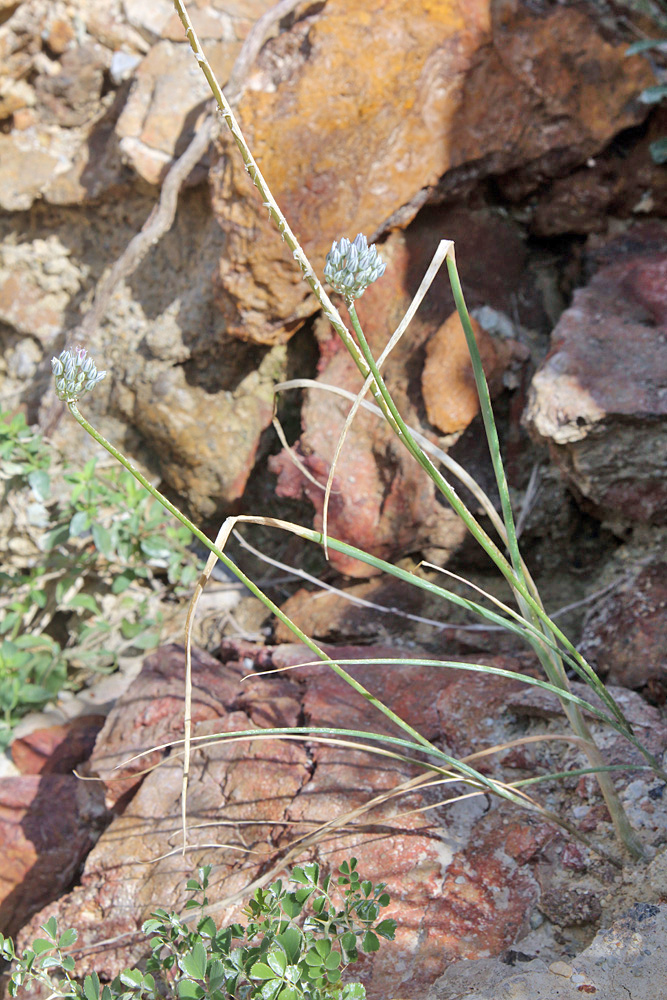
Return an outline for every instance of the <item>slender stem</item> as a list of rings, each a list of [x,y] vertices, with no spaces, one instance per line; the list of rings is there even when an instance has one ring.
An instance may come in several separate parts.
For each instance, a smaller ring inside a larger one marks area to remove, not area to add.
[[[446,262],[455,303],[463,328],[470,354],[475,381],[480,403],[481,412],[490,452],[500,498],[501,508],[507,534],[507,543],[511,561],[516,573],[520,578],[524,578],[509,490],[501,455],[499,439],[493,413],[488,384],[484,373],[480,354],[464,298],[456,265],[453,246],[448,253]]]
[[[482,413],[492,452],[506,527],[511,566],[413,439],[403,424],[377,369],[372,370],[370,350],[366,355],[361,339],[358,346],[328,298],[262,175],[198,40],[183,0],[173,0],[194,53],[243,158],[246,168],[281,235],[290,248],[304,276],[334,328],[342,339],[364,378],[372,371],[374,376],[371,390],[385,417],[416,459],[429,474],[501,571],[517,594],[519,605],[527,620],[538,622],[555,636],[557,631],[546,615],[536,595],[531,594],[522,569],[508,489],[501,460],[498,439],[479,355],[460,287],[453,255],[448,256],[448,268],[453,289],[471,351],[476,378],[480,376]],[[629,849],[636,855],[640,851],[609,779],[606,791],[601,781],[601,786],[618,830]],[[568,684],[562,661],[545,650],[537,652],[549,677],[566,689]],[[575,731],[582,732],[587,728],[581,715],[576,721]],[[613,712],[623,717],[616,706]],[[269,606],[262,594],[260,598]]]

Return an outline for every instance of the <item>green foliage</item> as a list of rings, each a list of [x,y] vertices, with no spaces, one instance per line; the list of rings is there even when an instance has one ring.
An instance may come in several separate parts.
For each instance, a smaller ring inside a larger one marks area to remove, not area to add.
[[[65,686],[79,684],[90,671],[110,672],[117,667],[119,651],[152,649],[159,643],[162,621],[154,597],[184,594],[198,577],[197,557],[189,550],[192,534],[144,491],[129,472],[117,466],[100,471],[94,458],[79,470],[69,468],[39,434],[29,428],[23,415],[0,414],[0,477],[4,482],[4,499],[26,513],[29,537],[25,541],[26,555],[19,555],[0,574],[0,748],[11,740],[12,727],[26,711],[43,706]],[[52,496],[51,465],[56,464],[70,491],[65,499]]]
[[[142,927],[152,948],[145,971],[126,969],[110,984],[102,985],[96,972],[78,980],[73,957],[64,951],[77,941],[74,929],[59,934],[55,918],[50,918],[42,929],[45,933],[18,957],[11,939],[0,938],[0,954],[13,965],[8,991],[11,998],[18,995],[22,987],[36,981],[47,987],[52,996],[71,997],[81,1000],[155,1000],[166,995],[191,1000],[361,1000],[366,994],[360,983],[342,983],[345,968],[358,960],[360,951],[369,953],[378,950],[381,938],[392,940],[397,926],[392,919],[380,919],[380,912],[390,901],[385,885],[360,879],[355,858],[342,864],[336,881],[329,874],[321,878],[316,862],[295,868],[290,875],[297,888],[289,891],[279,879],[264,889],[258,889],[244,911],[249,920],[246,926],[237,923],[219,930],[206,911],[210,866],[204,866],[186,886],[193,895],[185,909],[201,909],[200,918],[193,927],[175,914],[158,908]]]

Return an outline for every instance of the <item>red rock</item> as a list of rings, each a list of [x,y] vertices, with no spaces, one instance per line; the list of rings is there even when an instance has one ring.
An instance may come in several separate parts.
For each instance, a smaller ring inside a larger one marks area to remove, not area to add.
[[[424,653],[415,648],[407,651],[399,646],[380,645],[368,646],[323,646],[323,650],[332,657],[360,662],[342,666],[385,704],[397,711],[410,725],[417,726],[427,739],[433,739],[440,730],[441,723],[436,705],[439,692],[445,691],[454,681],[452,672],[430,666],[373,664],[363,662],[367,659],[389,659],[407,656],[417,659]],[[352,689],[324,663],[315,663],[309,666],[296,666],[317,659],[300,644],[279,646],[272,651],[272,662],[278,668],[290,667],[288,676],[295,681],[308,680],[303,705],[309,724],[361,728],[369,716],[366,699]],[[400,735],[393,723],[378,713],[374,717],[375,731]]]
[[[0,928],[3,933],[15,934],[30,916],[66,890],[95,840],[97,827],[104,813],[100,792],[94,784],[85,783],[70,775],[47,774],[0,778],[0,850],[3,860],[0,875]]]
[[[576,871],[582,871],[588,868],[590,862],[585,851],[582,846],[573,842],[565,842],[563,846],[560,858],[561,863],[564,868]]]
[[[121,798],[136,789],[145,771],[163,759],[167,750],[157,749],[116,771],[116,767],[137,754],[183,738],[185,654],[181,646],[169,646],[160,649],[146,659],[142,672],[112,709],[98,738],[89,766],[90,772],[103,778],[108,808],[113,808]],[[193,650],[192,666],[193,674],[192,724],[223,718],[230,711],[241,707],[249,713],[254,725],[295,725],[299,708],[293,686],[284,678],[259,678],[239,687],[239,683],[245,671],[239,663],[224,665],[202,650]]]
[[[586,287],[575,292],[573,304],[562,316],[552,336],[551,350],[533,379],[525,420],[532,434],[549,445],[551,456],[576,493],[597,516],[628,522],[662,523],[665,518],[667,491],[664,479],[667,403],[663,389],[667,375],[667,299],[664,280],[667,273],[667,230],[663,229],[663,252],[642,252],[642,229],[624,254],[622,244],[618,246],[616,262],[602,267]]]
[[[472,634],[454,627],[437,628],[437,621],[457,621],[458,617],[452,607],[445,607],[442,601],[402,580],[386,575],[332,591],[299,589],[281,605],[281,610],[306,634],[315,639],[330,643],[360,642],[389,643],[396,640],[428,644],[446,637],[448,645],[461,646],[464,652],[472,645],[479,647],[479,633]],[[275,621],[274,640],[278,642],[294,643],[294,633],[280,621]]]
[[[195,702],[202,716],[195,735],[206,737],[192,757],[188,798],[190,854],[180,854],[181,760],[174,752],[146,777],[122,815],[116,816],[88,857],[79,885],[69,895],[41,910],[23,930],[18,945],[22,948],[50,914],[78,929],[84,946],[121,934],[120,941],[82,953],[80,969],[109,977],[141,957],[146,947],[137,931],[141,921],[156,904],[181,910],[186,899],[185,882],[197,864],[213,864],[210,897],[214,906],[284,859],[286,849],[317,823],[338,819],[322,841],[303,850],[303,857],[318,860],[326,870],[353,854],[363,875],[386,882],[393,897],[389,913],[400,922],[396,942],[359,964],[370,1000],[385,1000],[389,996],[419,998],[448,964],[459,957],[474,958],[501,953],[519,937],[541,892],[534,868],[538,866],[550,915],[569,922],[596,917],[598,895],[612,891],[610,881],[583,887],[549,881],[543,873],[560,845],[542,819],[481,795],[448,802],[451,785],[427,787],[414,781],[423,774],[417,764],[314,738],[305,741],[251,740],[221,742],[214,737],[284,720],[319,728],[355,728],[381,733],[401,732],[323,665],[305,666],[312,653],[296,645],[268,649],[226,639],[222,652],[224,664],[198,653],[195,668]],[[366,686],[426,736],[456,753],[467,753],[543,728],[563,730],[557,707],[548,710],[518,681],[464,674],[450,675],[424,667],[363,663],[350,668]],[[112,759],[137,730],[143,742],[155,743],[176,728],[176,690],[182,679],[180,652],[171,646],[146,662],[146,676],[135,681],[108,732]],[[643,718],[652,733],[653,748],[667,745],[665,730],[655,724],[655,708],[644,719],[639,696],[627,691],[624,709],[634,725]],[[341,658],[390,657],[389,647],[328,649]],[[525,760],[526,769],[554,769],[559,743],[551,742],[546,755]],[[264,671],[271,663],[278,668],[301,665],[284,675],[240,681],[255,666]],[[240,918],[239,902],[224,903],[224,920]],[[519,666],[520,658],[498,657],[491,665]],[[364,810],[371,798],[382,795],[371,812]],[[493,767],[509,781],[508,777],[498,761]],[[522,697],[532,714],[521,714]],[[562,802],[573,798],[566,788]]]
[[[88,759],[93,749],[97,734],[104,724],[106,716],[94,715],[87,715],[78,717],[64,724],[36,730],[24,737],[14,740],[10,748],[13,762],[22,774],[68,773],[79,764]]]
[[[506,853],[516,861],[522,864],[535,859],[546,845],[554,839],[555,832],[553,827],[545,823],[537,824],[522,823],[510,828],[505,841],[504,849]]]
[[[437,802],[438,795],[415,789],[376,808],[353,833],[332,833],[326,840],[326,861],[336,863],[353,854],[368,877],[386,882],[393,899],[390,912],[400,923],[395,944],[362,967],[362,978],[371,997],[419,996],[456,957],[482,957],[502,950],[514,940],[537,896],[537,885],[531,873],[503,849],[506,834],[499,810],[484,819],[485,809],[461,803],[461,812],[451,808],[426,813],[418,811]],[[374,795],[395,790],[400,783],[419,773],[416,769],[357,751],[315,744],[313,748],[314,773],[289,811],[290,820],[321,822],[359,807]],[[450,687],[464,687],[447,672],[417,666],[389,667],[362,664],[346,668],[372,692],[428,738],[436,738],[441,700]],[[294,679],[308,678],[303,708],[309,725],[366,729],[401,734],[380,715],[369,715],[367,703],[326,667],[312,666],[290,671]],[[401,655],[398,649],[342,647],[335,652],[340,658]],[[278,648],[272,655],[277,666],[291,665],[308,655],[297,646]],[[472,703],[462,703],[463,726],[468,729],[472,720],[465,713]],[[436,814],[440,835],[434,838],[430,819]],[[472,714],[479,715],[476,701]]]

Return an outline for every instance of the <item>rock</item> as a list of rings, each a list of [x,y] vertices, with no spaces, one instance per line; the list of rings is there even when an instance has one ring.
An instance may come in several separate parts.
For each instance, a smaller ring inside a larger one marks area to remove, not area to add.
[[[140,56],[122,50],[118,50],[113,53],[110,66],[110,75],[115,85],[118,86],[127,79],[132,76],[133,72],[141,61]]]
[[[440,649],[445,638],[449,647],[479,645],[481,633],[458,629],[455,624],[465,618],[465,613],[405,581],[385,575],[340,588],[307,590],[300,587],[280,608],[301,630],[314,639],[332,643],[371,641],[383,643],[416,641],[419,645]],[[294,636],[290,629],[280,621],[275,621],[273,634],[276,642],[294,642]],[[494,633],[494,643],[498,642],[498,635]]]
[[[0,134],[0,208],[6,211],[23,211],[29,209],[33,202],[48,184],[59,164],[58,158],[40,147],[29,132],[15,132],[9,135]]]
[[[30,335],[47,346],[62,328],[70,301],[78,292],[85,277],[85,271],[71,256],[71,251],[54,233],[44,239],[36,239],[31,242],[4,245],[0,247],[0,320],[21,333]],[[0,135],[0,154],[4,137]]]
[[[429,421],[445,434],[461,432],[469,425],[479,411],[479,400],[467,343],[458,313],[454,312],[427,342],[426,359],[422,373],[422,391]],[[473,317],[472,323],[484,370],[492,395],[502,387],[502,376],[511,359],[512,347],[507,341],[495,341]]]
[[[55,233],[44,239],[36,239],[29,243],[6,244],[0,248],[0,320],[21,333],[27,334],[48,345],[53,337],[61,330],[68,305],[81,286],[86,272],[71,259],[71,252]],[[0,152],[3,147],[0,136]]]
[[[163,30],[174,12],[172,4],[167,0],[123,0],[123,10],[126,17],[131,26],[139,30],[150,44],[158,42],[162,37]]]
[[[116,817],[87,858],[80,885],[56,904],[41,911],[23,931],[20,940],[26,943],[50,914],[57,914],[60,925],[76,927],[81,945],[92,945],[94,950],[81,956],[80,972],[97,971],[101,977],[115,976],[125,966],[134,964],[146,953],[146,940],[137,930],[157,904],[182,912],[187,898],[184,885],[197,865],[212,863],[211,900],[241,888],[258,875],[271,852],[266,842],[281,832],[285,809],[307,777],[306,750],[286,742],[257,741],[253,743],[214,743],[193,756],[188,804],[191,848],[185,858],[181,852],[181,804],[182,770],[179,756],[173,756],[147,778],[123,814]],[[253,728],[253,721],[240,710],[197,727],[196,735]],[[122,937],[100,951],[93,947],[102,937]],[[220,833],[215,830],[223,812],[226,821]],[[226,916],[241,917],[240,911],[230,908]]]
[[[224,390],[213,393],[199,386],[189,386],[182,367],[164,368],[149,386],[144,386],[136,399],[134,414],[135,423],[159,451],[162,475],[194,508],[208,516],[213,515],[220,506],[227,507],[242,495],[253,467],[261,433],[270,425],[272,414],[270,387],[255,379],[247,385],[246,393],[240,386],[234,394]]]
[[[513,171],[529,163],[544,179],[586,161],[618,132],[642,119],[638,93],[653,80],[643,59],[625,59],[626,42],[607,42],[591,11],[556,7],[545,12],[515,1],[498,8],[485,1],[432,5],[417,12],[398,1],[370,6],[360,20],[354,0],[341,0],[297,22],[290,31],[266,46],[239,109],[246,136],[276,197],[315,267],[321,267],[332,239],[362,231],[370,237],[394,224],[405,226],[437,188],[442,197],[463,173],[467,180]],[[228,157],[213,170],[213,207],[229,239],[229,251],[220,262],[218,302],[233,335],[267,344],[288,338],[315,306],[286,248],[281,246],[230,139],[222,138]],[[363,62],[349,60],[349,51],[364,52]],[[406,55],[406,32],[412,41]]]
[[[660,561],[653,561],[625,580],[622,585],[593,607],[586,617],[580,650],[606,682],[645,691],[659,702],[663,701],[667,690],[667,617],[664,610],[667,603],[667,563]]]
[[[140,675],[117,701],[97,739],[89,765],[90,772],[100,777],[104,783],[108,808],[112,808],[138,786],[145,771],[164,757],[164,749],[158,749],[122,768],[122,773],[116,775],[115,769],[129,758],[183,736],[183,692],[185,661],[183,647],[165,647],[146,659]],[[240,689],[239,684],[242,674],[240,665],[234,663],[222,670],[219,661],[202,651],[194,650],[193,655],[193,682],[196,688],[192,712],[193,724],[223,717],[227,712],[241,706],[251,714],[254,725],[295,725],[297,716],[293,691],[288,681],[277,678],[264,680],[257,686]],[[254,701],[262,695],[263,707],[255,712]]]
[[[168,41],[159,41],[150,51],[137,68],[130,94],[116,125],[116,132],[125,161],[149,184],[159,184],[164,178],[173,160],[186,149],[194,134],[198,119],[211,93],[188,43],[175,44]],[[234,57],[231,51],[229,57],[230,67]]]
[[[36,730],[27,735],[13,741],[10,748],[12,759],[22,774],[68,774],[78,765],[89,758],[94,746],[96,737],[105,720],[105,716],[95,715],[82,715],[64,724]]]
[[[136,70],[130,94],[117,124],[116,131],[125,160],[141,178],[154,185],[161,183],[172,163],[188,146],[196,130],[205,105],[212,100],[211,91],[184,35],[183,26],[170,0],[125,0],[124,9],[130,23],[154,44]],[[233,10],[202,5],[189,10],[195,30],[206,51],[207,58],[219,82],[225,85],[248,29],[245,20],[253,21],[272,6],[269,0],[254,2],[247,0]],[[192,175],[200,183],[203,175],[201,171]]]
[[[627,996],[660,996],[667,987],[667,969],[662,942],[667,931],[667,907],[639,901],[607,930],[601,931],[587,948],[569,962],[554,962],[549,967],[539,958],[511,969],[498,959],[492,960],[456,963],[427,991],[426,1000],[452,1000],[464,996],[470,1000],[553,1000],[576,1000],[589,994],[612,998]]]
[[[193,755],[189,797],[191,851],[184,860],[179,850],[181,767],[178,755],[143,757],[142,766],[163,762],[146,776],[123,813],[115,818],[87,859],[80,885],[57,903],[44,908],[21,933],[21,947],[51,914],[79,931],[82,946],[120,934],[123,940],[81,955],[81,973],[93,968],[106,977],[138,959],[145,949],[135,933],[141,920],[157,904],[182,910],[186,897],[184,886],[193,865],[213,862],[211,902],[242,888],[304,829],[357,807],[382,791],[389,793],[418,772],[405,763],[313,742],[308,751],[295,742],[259,741],[252,743],[209,743]],[[537,886],[528,866],[503,851],[507,835],[497,810],[466,802],[453,806],[438,823],[441,833],[434,838],[428,821],[419,810],[431,800],[416,788],[400,801],[390,798],[359,826],[331,831],[324,847],[309,852],[329,867],[353,853],[367,877],[387,881],[400,927],[396,945],[363,964],[362,974],[372,1000],[387,995],[391,984],[416,997],[453,956],[484,953],[509,945],[535,901]],[[397,732],[387,719],[369,713],[368,704],[323,666],[302,666],[285,676],[259,677],[240,683],[254,662],[261,669],[304,663],[312,655],[300,646],[283,646],[275,652],[227,640],[222,651],[224,665],[198,652],[194,665],[194,704],[198,735],[298,722],[300,716],[313,727],[372,727],[379,732]],[[170,647],[150,657],[141,676],[112,713],[99,739],[91,767],[104,776],[108,793],[117,798],[119,788],[109,780],[111,765],[137,749],[178,738],[181,719],[182,651]],[[431,739],[437,735],[438,719],[432,694],[448,680],[424,667],[398,669],[362,664],[350,670]],[[336,651],[341,656],[389,655],[389,649],[350,647]],[[224,834],[214,836],[209,825],[225,819]],[[226,908],[225,919],[232,919],[237,910]],[[227,845],[212,849],[211,840]]]
[[[598,921],[602,911],[599,896],[591,890],[576,888],[567,891],[546,891],[542,893],[538,906],[541,912],[545,914],[552,923],[566,927],[570,925],[591,925]]]
[[[45,43],[53,54],[59,56],[65,53],[75,38],[75,34],[70,20],[62,18],[56,17],[51,22],[44,39]]]
[[[19,7],[23,0],[0,0],[0,24],[8,17]]]
[[[15,212],[28,210],[36,200],[42,199],[55,205],[74,205],[88,202],[114,190],[119,192],[127,187],[127,178],[111,137],[113,133],[112,126],[103,119],[98,122],[96,117],[80,128],[42,125],[32,109],[22,109],[16,113],[14,130],[8,135],[0,135],[0,206],[7,211]]]
[[[46,121],[67,128],[82,126],[91,121],[99,113],[104,77],[110,66],[110,52],[98,43],[69,49],[61,57],[59,73],[53,75],[41,74],[35,82],[35,90],[40,109]]]
[[[82,782],[70,774],[44,774],[0,778],[0,841],[2,845],[3,863],[0,879],[0,928],[3,933],[15,934],[31,915],[66,890],[95,840],[104,812],[99,791],[95,785]]]
[[[106,978],[140,959],[146,948],[137,932],[141,921],[157,905],[183,910],[186,878],[198,864],[213,863],[210,899],[214,906],[237,892],[241,895],[224,904],[224,920],[238,919],[237,904],[250,880],[279,861],[295,838],[319,823],[348,815],[345,825],[329,830],[325,842],[308,847],[307,856],[330,868],[353,853],[367,877],[387,882],[399,928],[395,944],[364,961],[359,969],[370,999],[422,996],[449,962],[503,953],[527,930],[541,892],[549,894],[545,906],[561,910],[573,888],[584,888],[594,896],[613,896],[615,871],[600,861],[586,869],[586,886],[581,886],[581,871],[560,865],[563,837],[540,817],[479,795],[447,802],[444,790],[413,783],[421,771],[408,761],[369,754],[356,736],[354,748],[318,740],[215,742],[214,734],[289,724],[396,734],[400,731],[323,664],[307,665],[313,655],[301,646],[257,647],[248,642],[224,641],[220,661],[196,652],[193,666],[195,735],[203,738],[192,758],[188,798],[190,852],[184,858],[180,851],[181,761],[177,750],[165,747],[182,734],[183,651],[170,646],[149,657],[141,674],[113,712],[98,740],[91,767],[101,775],[117,814],[88,857],[79,883],[68,895],[44,908],[22,931],[18,946],[23,947],[51,914],[80,932],[82,974],[94,968]],[[534,693],[512,679],[447,672],[423,665],[395,667],[381,661],[401,653],[400,647],[327,647],[337,659],[358,661],[344,667],[427,738],[457,754],[475,752],[528,733],[551,732],[550,723],[506,709]],[[551,741],[543,758],[536,742],[502,754],[501,769],[482,758],[479,765],[507,781],[572,764],[571,749]],[[133,752],[160,745],[161,749],[132,764],[126,786],[113,781],[113,766]],[[658,857],[632,889],[660,889]],[[566,814],[572,790],[550,791],[550,806]],[[380,795],[373,812],[353,820],[348,814]],[[666,732],[648,719],[654,745],[667,745]],[[517,667],[516,657],[498,657],[492,666]],[[639,697],[626,691],[634,721]],[[557,872],[558,885],[543,876],[548,865]],[[121,935],[101,951],[94,944]],[[290,672],[256,676],[272,667]],[[222,821],[224,832],[216,834],[211,827]],[[159,764],[141,775],[136,768]]]
[[[3,80],[0,90],[0,119],[6,120],[23,110],[33,107],[36,101],[35,90],[24,80]]]
[[[567,176],[556,179],[542,196],[531,221],[531,229],[538,237],[549,237],[565,233],[587,233],[604,232],[610,216],[623,218],[640,216],[647,212],[663,215],[667,199],[667,177],[652,160],[648,146],[664,134],[667,115],[663,115],[662,123],[652,122],[649,136],[629,152],[606,151],[599,157],[591,158],[590,162]]]
[[[624,254],[619,247],[619,261],[602,266],[587,286],[575,292],[573,304],[563,315],[552,335],[551,351],[533,379],[524,420],[533,435],[549,445],[550,454],[574,490],[597,516],[621,523],[664,523],[666,491],[667,437],[664,432],[667,403],[663,390],[667,373],[667,302],[664,291],[667,272],[667,252],[642,252],[641,229]]]

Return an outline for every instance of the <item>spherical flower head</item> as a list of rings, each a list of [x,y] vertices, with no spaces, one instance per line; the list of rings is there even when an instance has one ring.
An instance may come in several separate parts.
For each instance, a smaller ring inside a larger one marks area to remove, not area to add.
[[[52,358],[52,370],[55,377],[55,387],[58,398],[66,402],[76,402],[78,398],[83,392],[92,390],[106,375],[106,371],[98,372],[92,358],[88,357],[86,349],[79,347],[63,350],[59,356]]]
[[[386,265],[379,256],[374,243],[369,247],[365,236],[360,233],[352,242],[344,236],[339,242],[334,241],[331,249],[327,255],[324,271],[325,278],[334,290],[343,295],[348,303],[360,297],[368,286],[384,274]]]

